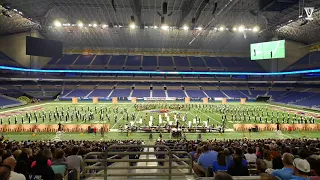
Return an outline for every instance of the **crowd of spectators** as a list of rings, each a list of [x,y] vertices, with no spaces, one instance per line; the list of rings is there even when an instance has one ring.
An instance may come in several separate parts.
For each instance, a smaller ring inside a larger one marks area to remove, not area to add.
[[[6,141],[0,142],[0,180],[27,180],[40,179],[47,180],[62,179],[69,174],[69,179],[77,179],[84,166],[83,157],[90,152],[103,152],[110,146],[116,144],[143,144],[143,141],[128,140],[124,141],[113,140],[111,141],[62,141],[58,142],[48,141],[24,141],[20,142],[14,141]],[[101,158],[92,156],[90,159]]]
[[[219,180],[219,176],[225,177],[227,180],[227,175],[222,173],[226,173],[232,176],[260,176],[268,179],[295,180],[320,180],[320,139],[266,139],[250,140],[246,139],[240,140],[194,140],[190,141],[183,139],[185,140],[162,140],[161,143],[167,145],[174,150],[181,150],[188,151],[194,162],[193,166],[195,173],[199,176],[213,176],[219,173],[220,175],[214,178]]]

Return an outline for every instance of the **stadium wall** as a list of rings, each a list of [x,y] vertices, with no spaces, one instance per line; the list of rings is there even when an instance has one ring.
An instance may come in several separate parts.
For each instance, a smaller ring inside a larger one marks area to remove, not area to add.
[[[22,65],[29,68],[31,64],[31,68],[41,68],[49,62],[51,58],[35,56],[32,56],[26,55],[26,36],[30,36],[34,37],[43,38],[39,32],[37,31],[32,31],[31,33],[29,32],[22,33],[4,36],[0,37],[0,50],[10,57],[15,60]]]
[[[298,60],[304,56],[309,53],[310,50],[309,47],[304,44],[303,44],[296,42],[286,40],[286,57],[287,58],[275,60],[277,59],[269,60],[265,60],[257,61],[266,71],[273,72],[282,71]]]

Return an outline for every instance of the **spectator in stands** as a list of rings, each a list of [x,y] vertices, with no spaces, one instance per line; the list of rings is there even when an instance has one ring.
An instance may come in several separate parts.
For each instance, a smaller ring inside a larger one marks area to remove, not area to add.
[[[240,148],[236,148],[234,152],[234,154],[240,157],[241,157],[242,161],[241,159],[242,163],[242,165],[246,167],[248,167],[248,162],[247,162],[245,158],[244,160],[245,155],[244,157],[242,150]],[[230,166],[233,165],[234,162],[232,161],[230,164]],[[234,158],[233,159],[234,161]]]
[[[255,153],[256,152],[255,149],[251,148],[249,148],[248,151],[248,153],[244,154],[245,158],[248,163],[256,163],[257,157]]]
[[[26,178],[28,180],[29,178],[30,171],[31,165],[31,163],[29,161],[28,154],[26,152],[22,152],[19,156],[17,160],[16,166],[14,170],[15,172],[23,174]]]
[[[14,172],[15,166],[16,166],[16,162],[14,158],[13,157],[9,157],[7,158],[3,161],[3,165],[5,165],[9,167],[10,167],[11,171],[9,180],[24,180],[26,179],[24,175],[19,173]]]
[[[203,147],[198,147],[195,154],[194,155],[194,159],[196,162],[202,153],[203,155]]]
[[[271,175],[278,177],[282,180],[287,180],[291,179],[291,178],[293,174],[293,164],[294,156],[292,154],[288,153],[284,153],[282,157],[282,161],[284,165],[284,167],[280,170],[276,170],[272,172],[271,171]]]
[[[225,148],[224,151],[226,157],[226,161],[228,165],[232,165],[231,164],[233,160],[233,156],[231,154],[230,150],[227,148]]]
[[[308,159],[306,158],[310,157],[311,154],[309,150],[305,148],[303,148],[299,153],[299,158],[304,159]]]
[[[228,173],[229,174],[233,176],[249,176],[249,174],[248,167],[243,165],[242,158],[242,157],[238,155],[234,155],[233,161],[233,165],[229,167],[227,171]]]
[[[15,150],[13,154],[15,159],[18,159],[19,155],[23,152],[19,149],[17,150]]]
[[[217,172],[214,177],[214,180],[233,180],[233,178],[228,174],[224,172]]]
[[[2,165],[0,167],[0,180],[9,180],[11,173],[10,167]]]
[[[195,160],[195,157],[194,156],[196,153],[197,148],[195,146],[189,145],[188,147],[189,151],[188,149],[190,156],[191,156],[193,161]]]
[[[268,168],[272,168],[271,154],[269,150],[265,150],[263,154],[263,160],[266,164],[267,169]]]
[[[294,167],[294,176],[292,176],[291,180],[309,180],[308,174],[310,173],[310,165],[308,161],[304,159],[296,158],[293,163]]]
[[[310,180],[320,180],[320,159],[313,161],[313,163],[310,163],[311,168],[314,172],[314,176],[312,176],[311,175]]]
[[[198,162],[194,164],[194,170],[198,175],[203,176],[205,173],[207,168],[213,164],[213,162],[217,160],[217,154],[219,154],[215,151],[209,151],[209,149],[208,145],[204,145],[203,148],[203,155],[202,153],[198,159]]]
[[[53,180],[55,179],[54,172],[50,166],[48,164],[48,159],[46,155],[43,151],[41,151],[37,154],[36,159],[36,163],[31,169],[31,171],[29,177],[31,179],[38,179],[49,180]]]
[[[225,153],[222,151],[218,153],[217,157],[217,161],[214,161],[212,167],[213,172],[215,173],[219,171],[227,171],[228,169],[228,165],[226,159]]]
[[[68,165],[66,161],[65,160],[65,154],[63,150],[59,148],[60,149],[56,149],[55,151],[55,155],[54,159],[52,163],[52,165],[62,165],[66,166],[66,169],[68,169]]]
[[[78,155],[79,151],[79,148],[76,146],[74,146],[71,151],[71,155],[66,158],[66,161],[68,165],[69,169],[74,169],[78,171],[79,174],[83,163],[82,157]]]

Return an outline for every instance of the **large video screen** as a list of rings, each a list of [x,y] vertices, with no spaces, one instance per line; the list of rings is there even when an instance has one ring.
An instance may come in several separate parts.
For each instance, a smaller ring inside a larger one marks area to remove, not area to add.
[[[31,36],[26,36],[26,54],[29,55],[37,56],[52,57],[58,58],[62,57],[63,47],[63,43],[59,41],[48,40],[39,38],[29,37]]]
[[[278,41],[274,41],[266,42],[251,44],[250,46],[251,56],[251,60],[255,60],[272,59],[285,58],[285,40],[280,40]]]

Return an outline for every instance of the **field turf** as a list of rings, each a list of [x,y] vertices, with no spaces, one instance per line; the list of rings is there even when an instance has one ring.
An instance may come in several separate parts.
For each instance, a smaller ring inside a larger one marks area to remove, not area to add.
[[[40,124],[56,124],[60,122],[60,120],[54,121],[54,118],[50,122],[48,115],[49,111],[53,112],[57,108],[61,113],[62,107],[66,113],[68,106],[70,109],[70,113],[75,107],[83,114],[88,113],[88,108],[93,111],[94,116],[94,120],[85,122],[81,120],[77,121],[75,119],[66,121],[64,117],[62,120],[62,124],[104,124],[110,124],[111,132],[105,134],[105,138],[101,138],[99,133],[96,137],[92,134],[82,133],[65,133],[62,137],[63,140],[100,140],[123,139],[141,139],[148,140],[148,133],[130,133],[129,138],[126,133],[117,132],[118,127],[130,123],[138,124],[139,120],[142,116],[143,122],[142,124],[148,124],[149,118],[152,114],[154,120],[154,124],[158,124],[159,112],[149,112],[136,110],[133,104],[129,103],[109,104],[111,103],[101,103],[94,105],[91,103],[80,103],[76,105],[73,105],[69,102],[50,102],[34,105],[36,104],[21,107],[6,109],[0,111],[0,116],[3,120],[3,124],[8,124],[8,117],[10,116],[11,124],[14,124],[15,115],[17,118],[17,124],[21,123],[22,116],[24,116],[24,124],[28,124],[28,119],[25,117],[27,112],[34,112],[40,116],[37,123]],[[320,132],[283,132],[280,136],[275,132],[259,132],[250,134],[247,132],[236,132],[232,130],[232,123],[244,123],[243,120],[231,120],[231,114],[228,112],[226,127],[228,130],[225,134],[213,133],[206,133],[202,134],[202,139],[235,139],[247,137],[251,139],[270,138],[315,138],[320,137]],[[309,113],[316,115],[320,115],[315,112],[308,112],[303,110],[294,109],[261,103],[248,103],[245,105],[241,105],[238,103],[229,103],[230,107],[244,109],[261,109],[260,111],[254,112],[258,117],[261,116],[261,111],[264,111],[262,118],[264,124],[264,119],[267,118],[270,122],[272,111],[274,115],[279,112],[280,116],[287,116],[288,112],[291,119],[292,119],[295,113],[299,119],[300,113],[309,116]],[[181,110],[171,109],[169,107],[169,113],[173,122],[173,113],[179,113],[182,115],[186,114],[187,121],[185,122],[192,121],[196,115],[201,119],[202,122],[207,121],[208,117],[210,120],[210,124],[214,124],[216,126],[221,124],[222,114],[218,111],[207,110],[210,108],[195,107],[194,103],[194,107],[189,109],[187,108]],[[11,140],[48,140],[55,137],[55,133],[38,133],[35,135],[32,133],[4,133],[5,137]],[[108,114],[110,118],[110,123],[105,116],[103,121],[101,121],[99,112],[100,108],[104,109],[107,108],[108,110],[104,115]],[[197,133],[187,133],[186,135],[187,139],[197,139]],[[164,133],[162,138],[167,139],[171,138],[169,133]],[[125,113],[120,112],[126,109],[130,119],[127,121]],[[43,111],[47,114],[46,118],[42,121],[42,115]],[[33,117],[30,123],[35,124],[35,118]],[[135,120],[131,118],[133,112],[136,116]],[[117,122],[114,121],[114,116],[117,115]],[[315,119],[316,123],[320,123],[320,119]],[[154,133],[154,140],[158,137],[156,133]],[[214,107],[222,105],[216,103]],[[118,107],[118,112],[113,111]],[[95,107],[97,107],[97,114],[95,111]],[[172,103],[176,105],[180,103]],[[279,118],[281,122],[283,118]],[[156,108],[158,111],[160,108]]]

